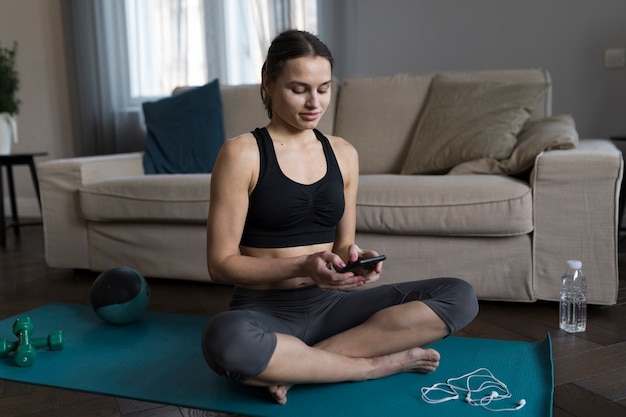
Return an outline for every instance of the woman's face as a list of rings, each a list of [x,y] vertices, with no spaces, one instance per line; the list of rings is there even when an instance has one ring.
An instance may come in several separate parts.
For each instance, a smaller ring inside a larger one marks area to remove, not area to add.
[[[323,57],[307,56],[288,60],[283,70],[275,81],[265,81],[265,91],[271,96],[273,116],[272,122],[279,121],[292,128],[299,130],[312,129],[317,126],[330,101],[331,95],[331,66],[329,61]]]

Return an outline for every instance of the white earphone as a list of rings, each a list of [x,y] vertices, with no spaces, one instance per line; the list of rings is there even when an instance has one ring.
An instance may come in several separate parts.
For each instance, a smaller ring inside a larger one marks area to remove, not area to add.
[[[504,409],[500,409],[490,410],[491,411],[516,411],[522,409],[526,404],[526,403],[525,399],[522,399],[517,403],[515,408]]]
[[[505,411],[516,411],[521,409],[527,404],[524,398],[517,403],[515,408],[494,408],[490,407],[491,402],[510,399],[512,396],[507,386],[501,381],[494,376],[492,372],[485,368],[480,368],[475,371],[456,378],[450,378],[444,383],[437,383],[430,387],[421,387],[422,399],[429,404],[436,404],[459,399],[459,392],[467,392],[464,398],[465,402],[472,406],[478,406],[490,411],[496,412]],[[471,394],[478,394],[487,390],[491,390],[488,395],[485,395],[479,399],[473,399]],[[431,392],[438,392],[441,396],[437,398],[428,397]],[[472,380],[477,380],[480,382],[477,387],[472,387]]]

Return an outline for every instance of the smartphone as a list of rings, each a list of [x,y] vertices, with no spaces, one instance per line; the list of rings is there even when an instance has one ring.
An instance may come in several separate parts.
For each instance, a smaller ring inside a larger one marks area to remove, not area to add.
[[[348,264],[343,268],[337,271],[341,273],[352,272],[359,270],[366,269],[373,269],[377,263],[382,261],[386,259],[386,255],[382,255],[370,258],[360,259],[352,263]]]

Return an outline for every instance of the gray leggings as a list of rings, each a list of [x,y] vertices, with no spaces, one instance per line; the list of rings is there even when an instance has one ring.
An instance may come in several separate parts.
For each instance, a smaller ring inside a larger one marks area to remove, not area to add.
[[[305,287],[291,290],[251,290],[236,288],[228,311],[223,312],[211,319],[205,328],[202,342],[204,357],[211,368],[217,373],[237,381],[245,381],[260,374],[267,366],[276,346],[276,333],[280,333],[295,336],[307,344],[312,345],[361,324],[378,311],[391,306],[413,301],[421,301],[431,308],[448,326],[451,334],[466,326],[478,313],[478,303],[472,286],[463,280],[452,278],[437,278],[376,287],[370,289],[348,292],[323,290],[316,286]]]

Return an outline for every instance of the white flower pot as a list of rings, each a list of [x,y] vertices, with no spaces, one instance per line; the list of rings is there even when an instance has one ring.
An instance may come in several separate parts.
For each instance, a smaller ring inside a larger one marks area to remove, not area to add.
[[[0,114],[0,154],[5,155],[10,154],[11,152],[12,143],[17,143],[18,139],[17,132],[17,125],[15,116],[5,112]]]

